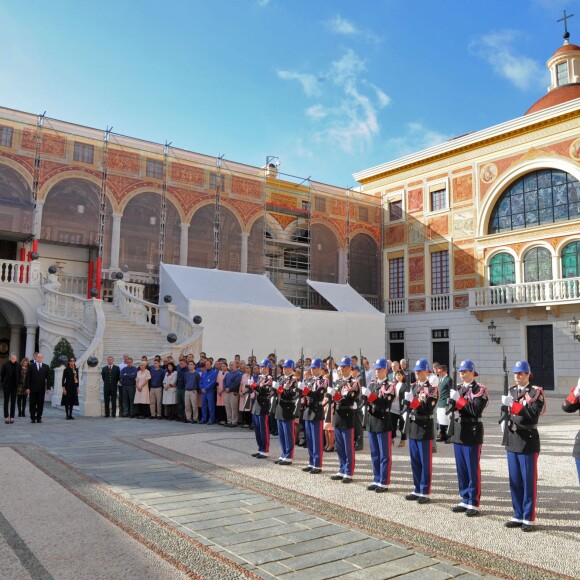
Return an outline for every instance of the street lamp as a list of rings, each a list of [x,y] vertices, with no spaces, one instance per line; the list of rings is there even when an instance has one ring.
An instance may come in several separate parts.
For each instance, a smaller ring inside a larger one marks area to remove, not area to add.
[[[493,319],[490,324],[489,326],[488,324],[488,330],[491,341],[497,344],[500,344],[501,340],[501,338],[496,336],[496,332],[497,326],[495,325]]]
[[[580,322],[577,320],[575,315],[574,313],[572,320],[569,320],[568,323],[573,339],[580,341],[580,335],[578,332],[578,326]]]

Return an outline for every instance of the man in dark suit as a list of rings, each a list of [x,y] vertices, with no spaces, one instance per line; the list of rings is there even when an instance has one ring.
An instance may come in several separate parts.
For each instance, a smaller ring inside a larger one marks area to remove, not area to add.
[[[117,387],[120,377],[120,367],[114,364],[114,357],[110,356],[107,359],[107,365],[102,368],[101,374],[103,382],[103,389],[105,409],[105,417],[116,417],[117,397]]]
[[[26,376],[26,394],[29,395],[29,411],[32,423],[41,423],[44,404],[45,394],[50,392],[50,369],[48,365],[43,363],[44,358],[42,353],[38,353],[36,360],[32,362]]]

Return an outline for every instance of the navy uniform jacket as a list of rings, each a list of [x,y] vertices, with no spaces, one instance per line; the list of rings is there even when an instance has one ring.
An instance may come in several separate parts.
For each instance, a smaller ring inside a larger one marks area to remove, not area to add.
[[[278,420],[292,420],[299,415],[299,404],[300,392],[298,388],[298,380],[292,375],[289,376],[280,376],[278,383],[278,404],[275,413],[275,418]]]
[[[580,399],[575,397],[573,393],[575,389],[574,387],[566,399],[562,407],[565,412],[572,413],[577,412],[580,408]],[[578,432],[576,436],[575,442],[573,450],[573,457],[578,460],[580,460],[580,432]]]
[[[411,392],[414,398],[408,406],[409,412],[407,420],[409,437],[416,440],[434,440],[434,432],[433,413],[439,399],[439,392],[438,387],[432,387],[427,380],[424,384],[417,382],[412,385]]]
[[[514,403],[510,409],[509,421],[505,427],[502,444],[506,447],[507,451],[526,454],[540,452],[540,439],[537,427],[539,417],[544,408],[545,401],[542,389],[529,384],[522,390],[518,391],[518,387],[514,386],[509,389],[509,394],[514,398]],[[502,406],[502,412],[506,412],[507,408]]]
[[[270,399],[272,395],[272,385],[273,381],[271,375],[259,375],[255,392],[256,397],[255,398],[252,410],[252,414],[261,416],[268,415],[270,410]]]
[[[457,385],[456,389],[461,396],[457,402],[450,398],[447,403],[447,412],[451,414],[451,420],[449,430],[450,439],[453,443],[469,445],[482,444],[484,436],[484,427],[481,419],[483,412],[489,401],[486,387],[478,383],[474,380],[467,387],[462,384]],[[458,418],[455,413],[459,414]]]
[[[306,387],[311,391],[304,396],[305,400],[305,405],[303,415],[303,420],[314,421],[324,420],[324,409],[323,407],[327,389],[329,385],[329,381],[322,376],[308,380]]]
[[[355,422],[355,416],[357,409],[357,401],[360,396],[360,384],[354,379],[351,378],[347,379],[341,379],[336,382],[336,392],[343,396],[338,401],[334,401],[334,406],[333,427],[341,429],[349,429],[354,428]]]
[[[368,387],[371,393],[367,399],[368,410],[369,414],[369,431],[375,433],[392,432],[390,408],[393,400],[396,396],[394,385],[390,385],[386,378],[383,380],[375,380],[370,383]],[[373,395],[379,398],[374,399]]]

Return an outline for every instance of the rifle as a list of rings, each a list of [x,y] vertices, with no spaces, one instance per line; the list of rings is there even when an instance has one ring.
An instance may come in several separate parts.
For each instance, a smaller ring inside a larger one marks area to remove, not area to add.
[[[500,425],[504,423],[502,444],[507,444],[507,434],[510,417],[510,408],[505,404],[502,408],[503,414],[498,422]],[[503,351],[503,361],[504,383],[504,395],[508,396],[509,392],[507,362],[504,348]]]
[[[361,373],[361,377],[359,383],[361,387],[362,388],[366,388],[367,386],[365,369],[364,368],[363,362],[362,349],[359,348],[360,363]]]
[[[249,361],[249,366],[250,366],[252,371],[253,371],[254,361],[254,352],[252,347],[250,362]]]
[[[453,388],[455,389],[457,385],[457,364],[455,348],[454,346],[453,359]]]
[[[304,379],[304,358],[303,347],[301,347],[301,363],[300,382],[302,383]]]
[[[508,379],[507,363],[506,359],[505,350],[503,352],[503,362],[504,382],[504,395],[506,395],[507,396],[509,392]]]
[[[331,349],[329,352],[328,362],[329,376],[329,387],[333,389],[333,370],[331,365],[333,361],[332,356]]]

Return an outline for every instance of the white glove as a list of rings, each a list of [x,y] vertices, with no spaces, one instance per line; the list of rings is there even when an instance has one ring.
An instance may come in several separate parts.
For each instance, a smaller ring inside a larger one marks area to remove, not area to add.
[[[450,391],[450,398],[454,400],[454,401],[458,401],[460,397],[460,395],[458,391],[453,389],[451,390]]]
[[[454,414],[454,419],[457,420],[460,418],[460,413],[457,411],[455,411]]]
[[[512,396],[510,395],[503,395],[502,398],[502,404],[505,406],[510,407],[512,406],[514,401]]]
[[[573,393],[576,398],[579,398],[580,396],[580,386],[577,386],[574,391],[574,393]]]
[[[297,387],[297,389],[301,391],[303,390],[305,385],[304,384],[303,382],[298,382]]]
[[[439,379],[439,377],[437,375],[433,374],[434,375],[430,375],[428,379],[429,384],[433,387],[438,386],[440,382]]]
[[[406,392],[404,396],[405,401],[410,402],[413,400],[413,396],[411,392]]]
[[[336,391],[334,388],[328,387],[327,390],[327,392],[331,397],[334,396],[334,395]]]
[[[362,390],[362,395],[367,397],[369,396],[371,392],[369,388],[365,387]]]
[[[277,389],[279,385],[278,381],[273,381],[272,386],[272,388]]]

